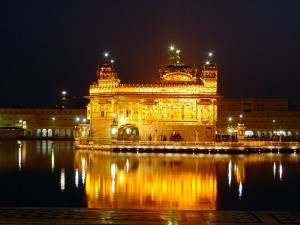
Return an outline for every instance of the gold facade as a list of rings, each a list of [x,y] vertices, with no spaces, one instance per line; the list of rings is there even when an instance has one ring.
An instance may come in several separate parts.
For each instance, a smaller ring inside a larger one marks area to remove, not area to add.
[[[164,135],[169,141],[174,133],[180,134],[182,140],[191,141],[210,141],[214,140],[216,130],[217,112],[217,107],[219,96],[217,93],[217,65],[209,61],[203,67],[201,75],[198,75],[195,67],[190,67],[180,62],[179,55],[170,59],[169,65],[160,67],[157,83],[148,84],[123,84],[117,75],[112,65],[105,61],[103,65],[99,65],[96,73],[97,81],[90,86],[90,91],[88,108],[87,113],[90,120],[91,136],[111,141],[114,137],[113,126],[119,127],[125,124],[131,124],[136,126],[139,131],[139,140],[144,141],[148,140],[159,141]]]

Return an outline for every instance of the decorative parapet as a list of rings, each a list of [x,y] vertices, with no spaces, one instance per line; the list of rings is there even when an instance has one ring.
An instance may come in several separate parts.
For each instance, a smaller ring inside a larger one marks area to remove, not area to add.
[[[157,84],[153,85],[141,84],[121,84],[117,87],[100,87],[97,85],[91,85],[90,88],[90,94],[94,94],[115,93],[127,92],[140,93],[175,93],[196,94],[216,94],[217,92],[217,88],[215,87],[206,87],[195,85],[165,85]]]

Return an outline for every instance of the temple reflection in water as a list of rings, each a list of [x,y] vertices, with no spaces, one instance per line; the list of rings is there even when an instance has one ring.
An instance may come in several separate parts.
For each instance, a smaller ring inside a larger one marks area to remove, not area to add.
[[[246,155],[210,155],[206,154],[192,155],[160,154],[136,154],[101,152],[84,150],[76,151],[75,160],[75,166],[79,173],[84,177],[87,199],[87,206],[90,208],[119,208],[142,209],[203,210],[213,210],[220,209],[218,202],[221,195],[230,190],[236,194],[238,201],[243,198],[244,184],[248,183],[248,188],[256,184],[252,178],[255,174],[260,177],[259,173],[261,166],[270,168],[267,173],[270,175],[270,179],[282,181],[283,173],[282,155],[274,154],[258,155],[260,154]],[[298,161],[298,155],[292,154],[283,159],[294,163]],[[252,168],[248,173],[248,181],[246,175],[246,168]]]
[[[33,206],[80,207],[98,208],[159,209],[174,210],[179,209],[196,210],[270,210],[299,209],[300,197],[298,193],[300,168],[299,154],[281,154],[276,153],[262,154],[164,154],[130,153],[118,153],[90,150],[83,150],[73,151],[73,142],[25,141],[18,143],[1,141],[0,148],[0,178],[2,182],[1,191],[5,193],[0,200],[0,206],[25,207]]]
[[[200,161],[196,158],[187,160],[175,155],[163,156],[128,154],[121,155],[108,153],[88,151],[76,151],[75,163],[79,170],[79,173],[84,173],[85,181],[86,193],[88,200],[88,207],[93,208],[127,208],[150,209],[192,209],[216,209],[217,185],[215,166],[209,158],[207,162]]]

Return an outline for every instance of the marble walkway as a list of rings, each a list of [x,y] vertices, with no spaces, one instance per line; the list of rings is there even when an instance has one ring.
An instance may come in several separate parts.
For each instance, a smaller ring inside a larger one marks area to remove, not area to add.
[[[131,225],[135,224],[138,225],[151,224],[178,225],[182,224],[201,225],[235,225],[261,225],[266,224],[270,225],[283,224],[287,225],[296,224],[300,224],[300,212],[288,212],[282,211],[278,212],[260,211],[197,211],[165,210],[132,210],[126,209],[122,210],[118,209],[95,209],[73,208],[0,208],[0,225],[6,224],[13,225],[30,225],[45,224],[52,225],[56,224],[71,225],[78,225],[85,224],[89,225],[104,224],[117,224],[122,225],[126,224]]]

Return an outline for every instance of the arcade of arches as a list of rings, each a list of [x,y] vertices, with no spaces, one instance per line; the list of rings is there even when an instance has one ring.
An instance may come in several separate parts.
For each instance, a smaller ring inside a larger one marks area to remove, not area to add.
[[[41,137],[71,137],[75,136],[72,134],[74,134],[72,129],[54,129],[40,128],[36,130],[36,136]],[[31,130],[30,130],[26,132],[31,132]],[[30,134],[29,136],[31,136]]]

